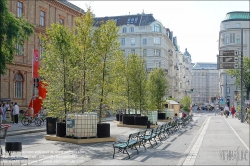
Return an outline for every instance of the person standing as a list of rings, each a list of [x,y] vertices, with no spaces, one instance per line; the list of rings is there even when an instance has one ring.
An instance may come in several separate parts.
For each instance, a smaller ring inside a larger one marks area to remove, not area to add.
[[[0,102],[0,124],[2,124],[2,114],[3,116],[2,104]]]
[[[4,102],[2,105],[2,109],[3,113],[2,122],[6,122],[6,111],[7,113],[6,104]]]
[[[11,116],[11,120],[14,124],[14,120],[13,109],[13,105],[14,107],[13,102],[11,102],[10,105]]]
[[[18,124],[18,119],[19,111],[19,107],[15,101],[15,103],[13,107],[14,123],[14,124]]]
[[[234,118],[234,113],[235,115],[236,111],[234,107],[234,105],[232,105],[231,110],[232,118]]]
[[[227,119],[229,115],[229,110],[230,112],[228,105],[225,105],[224,110],[224,112]]]

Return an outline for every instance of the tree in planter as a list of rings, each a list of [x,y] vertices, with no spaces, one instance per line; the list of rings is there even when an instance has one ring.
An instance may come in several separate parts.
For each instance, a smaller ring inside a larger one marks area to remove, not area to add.
[[[187,112],[190,112],[191,100],[190,96],[185,96],[180,100],[180,104],[183,106],[183,110]]]
[[[166,78],[166,74],[162,68],[157,68],[149,73],[149,76],[147,84],[148,94],[148,98],[149,108],[152,110],[156,110],[159,112],[162,108],[162,103],[167,91],[168,87],[168,82]]]
[[[243,87],[245,87],[246,91],[246,99],[249,100],[250,98],[250,58],[248,56],[244,56],[243,63]],[[240,73],[241,72],[240,69],[228,69],[226,72],[230,75],[237,78],[236,82],[239,86],[241,82]]]
[[[11,64],[13,63],[14,55],[17,51],[21,51],[22,50],[17,50],[17,44],[22,48],[23,48],[24,40],[26,40],[33,34],[35,26],[23,18],[18,18],[8,11],[8,9],[7,0],[1,0],[0,3],[0,81],[1,79],[1,75],[5,74],[7,68],[6,64]],[[0,90],[0,94],[2,94],[1,91],[1,87]],[[1,86],[1,80],[0,82],[0,88]]]
[[[120,28],[116,27],[116,22],[110,20],[105,23],[102,23],[99,27],[94,30],[94,36],[93,40],[94,50],[95,55],[98,59],[98,61],[96,61],[95,74],[95,78],[97,90],[95,91],[96,93],[96,97],[99,101],[99,124],[101,124],[103,105],[112,105],[112,101],[108,99],[110,98],[109,93],[112,92],[113,87],[112,86],[112,81],[114,74],[115,71],[113,70],[117,64],[115,63],[120,60],[122,55],[120,48],[120,44],[118,41],[118,33],[119,29]]]
[[[128,63],[126,70],[127,72],[127,77],[128,89],[127,87],[128,101],[132,104],[127,106],[129,106],[129,109],[131,105],[136,111],[139,110],[140,110],[141,113],[145,108],[146,104],[146,74],[145,59],[140,56],[141,55],[134,54],[130,54],[127,61]]]
[[[65,27],[61,25],[57,24],[52,24],[50,28],[46,30],[46,35],[40,36],[42,41],[44,50],[43,53],[43,57],[39,71],[40,74],[43,79],[43,82],[48,85],[47,88],[47,95],[43,103],[44,107],[48,108],[53,117],[60,118],[62,120],[66,119],[67,112],[71,111],[74,103],[76,102],[75,99],[77,89],[75,88],[79,80],[77,79],[78,69],[76,65],[78,60],[75,55],[77,43],[74,35],[72,31]]]

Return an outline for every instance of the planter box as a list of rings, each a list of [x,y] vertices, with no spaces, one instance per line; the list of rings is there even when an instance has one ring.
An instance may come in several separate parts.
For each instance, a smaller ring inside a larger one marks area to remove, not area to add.
[[[110,124],[108,123],[104,123],[100,124],[97,124],[97,137],[99,138],[103,138],[110,137]]]
[[[123,123],[123,124],[134,125],[134,116],[128,115],[123,115],[123,121],[122,119]]]
[[[120,114],[116,114],[116,121],[119,121]]]
[[[47,117],[46,120],[46,130],[47,134],[56,134],[56,126],[57,118]]]
[[[166,114],[164,113],[158,113],[158,119],[166,119]]]
[[[147,125],[148,117],[146,116],[135,116],[134,119],[134,125],[139,125],[146,126]]]
[[[56,136],[61,137],[65,137],[66,135],[66,123],[61,122],[57,122],[59,123],[56,123]]]

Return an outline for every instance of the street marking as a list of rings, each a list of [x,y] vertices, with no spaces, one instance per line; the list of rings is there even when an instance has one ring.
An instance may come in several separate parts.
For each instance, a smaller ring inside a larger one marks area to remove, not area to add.
[[[207,117],[209,118],[205,120],[207,121],[205,122],[201,131],[195,143],[189,153],[182,165],[194,165],[200,148],[206,132],[208,127],[208,125],[210,121],[211,117]]]
[[[230,127],[234,132],[239,139],[246,148],[249,152],[249,148],[245,143],[236,132],[229,123],[226,118],[224,118]]]

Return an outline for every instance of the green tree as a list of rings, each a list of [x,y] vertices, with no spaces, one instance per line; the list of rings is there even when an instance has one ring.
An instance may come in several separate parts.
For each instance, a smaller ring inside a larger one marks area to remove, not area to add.
[[[99,102],[99,124],[101,124],[101,118],[103,107],[106,105],[112,105],[112,101],[110,95],[110,91],[111,93],[113,89],[112,82],[114,76],[114,72],[115,66],[117,66],[116,62],[120,60],[122,55],[122,53],[120,49],[120,44],[118,41],[118,35],[119,27],[116,26],[116,22],[112,20],[113,21],[110,20],[105,23],[103,23],[98,27],[94,30],[94,39],[93,37],[94,52],[95,56],[99,59],[96,62],[95,71],[96,85],[97,89],[95,90],[96,94],[95,98],[100,101]]]
[[[29,37],[34,31],[34,25],[28,22],[23,18],[16,18],[13,14],[8,11],[7,2],[7,0],[1,0],[0,3],[0,81],[1,79],[1,75],[5,74],[7,68],[6,64],[11,64],[13,63],[14,55],[16,51],[16,44],[18,44],[23,45],[25,40],[27,40]],[[1,87],[0,89],[0,95],[1,93]]]
[[[246,90],[246,99],[249,100],[250,86],[250,58],[246,56],[244,56],[243,63],[243,86]],[[228,69],[226,72],[230,75],[237,78],[236,81],[236,82],[239,86],[241,82],[240,73],[241,72],[240,69]]]
[[[183,110],[189,112],[190,110],[191,103],[191,99],[190,96],[183,96],[185,97],[181,98],[180,103],[183,108]]]
[[[128,98],[129,104],[130,102],[129,108],[132,107],[136,110],[140,110],[140,112],[144,110],[146,103],[146,74],[145,59],[140,56],[141,55],[135,54],[130,54],[127,58],[127,65],[126,70],[127,74],[127,90]]]
[[[149,96],[148,100],[149,106],[149,108],[153,110],[157,109],[158,111],[159,112],[162,108],[162,104],[163,100],[166,95],[168,87],[168,82],[166,78],[166,74],[162,68],[157,68],[149,73],[149,76],[147,84],[147,88],[149,92],[148,96]]]
[[[52,24],[50,28],[46,29],[46,34],[40,37],[43,43],[44,52],[43,53],[43,59],[41,60],[41,64],[39,72],[44,81],[47,85],[47,95],[44,101],[44,106],[49,108],[50,112],[54,116],[62,119],[66,119],[67,112],[72,111],[73,104],[76,102],[76,92],[78,91],[77,86],[79,82],[77,75],[79,71],[76,64],[78,60],[75,55],[77,45],[75,36],[73,32],[67,28],[62,25],[56,24]]]

